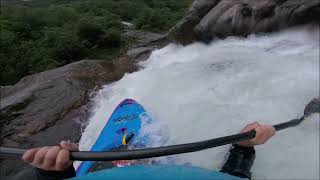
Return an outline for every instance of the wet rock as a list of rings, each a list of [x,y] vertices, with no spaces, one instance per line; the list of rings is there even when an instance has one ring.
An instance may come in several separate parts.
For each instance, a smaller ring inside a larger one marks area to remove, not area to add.
[[[120,79],[124,73],[133,71],[134,65],[127,59],[122,59],[108,62],[101,60],[85,60],[66,65],[60,68],[32,75],[21,79],[16,85],[9,87],[3,87],[0,89],[1,95],[1,106],[0,110],[1,124],[1,139],[4,144],[11,141],[18,142],[51,126],[66,116],[72,110],[83,105],[87,102],[89,93],[97,86]]]
[[[69,64],[60,68],[28,76],[20,80],[17,84],[0,88],[1,98],[0,116],[1,146],[27,148],[48,145],[56,145],[59,141],[67,139],[78,142],[89,113],[89,106],[88,101],[92,92],[100,86],[120,79],[125,73],[134,71],[138,67],[127,57],[123,57],[113,61],[95,60],[84,60]],[[9,174],[16,174],[22,168],[30,171],[20,160],[2,159],[0,165],[1,172],[0,177],[10,178]]]
[[[129,49],[126,54],[128,56],[135,61],[142,61],[148,59],[152,51],[163,47],[169,43],[169,41],[166,34],[160,34],[154,33],[138,30],[128,30],[124,35],[133,41],[130,45],[129,43]]]
[[[148,58],[150,55],[152,51],[156,49],[156,47],[149,46],[147,47],[140,47],[132,49],[127,52],[127,55],[131,58],[137,61],[142,61],[148,59]]]
[[[279,30],[294,26],[311,23],[320,23],[320,1],[316,0],[263,0],[265,1],[255,0],[195,0],[190,9],[183,19],[174,27],[169,31],[169,38],[174,41],[183,44],[189,44],[195,41],[209,42],[218,38],[224,38],[230,36],[246,36],[253,33],[270,32]]]

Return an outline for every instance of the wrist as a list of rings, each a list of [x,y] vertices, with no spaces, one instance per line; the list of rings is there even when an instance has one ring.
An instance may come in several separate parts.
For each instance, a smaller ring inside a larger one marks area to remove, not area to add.
[[[234,150],[235,149],[239,151],[249,153],[253,153],[254,155],[255,151],[255,150],[253,146],[244,146],[237,144],[232,144]]]
[[[241,141],[243,142],[235,143],[238,145],[242,147],[254,147],[255,145],[249,141]]]
[[[70,165],[68,168],[63,171],[53,171],[45,170],[37,168],[35,168],[38,175],[40,175],[42,177],[54,177],[58,179],[64,179],[71,178],[76,176],[75,170],[73,166],[74,165]]]

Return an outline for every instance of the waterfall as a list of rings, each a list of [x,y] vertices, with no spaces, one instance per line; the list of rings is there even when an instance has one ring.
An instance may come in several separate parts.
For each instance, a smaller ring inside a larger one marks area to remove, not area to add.
[[[124,99],[129,98],[134,99],[143,105],[155,122],[142,133],[158,132],[157,136],[162,136],[167,138],[154,138],[150,146],[170,145],[198,141],[238,133],[246,124],[256,121],[267,124],[274,124],[300,117],[303,113],[305,105],[313,98],[319,95],[319,28],[301,27],[276,33],[252,35],[247,38],[232,37],[209,44],[196,43],[186,46],[171,44],[161,49],[154,51],[149,59],[140,63],[142,68],[136,72],[127,74],[120,80],[112,84],[105,85],[92,100],[95,106],[91,109],[92,115],[80,141],[80,149],[89,150],[115,107]],[[254,179],[319,179],[319,113],[299,126],[279,132],[268,143],[256,147],[257,155],[254,166],[252,170]],[[161,163],[189,164],[195,166],[213,169],[218,169],[222,164],[226,156],[228,145],[203,151],[174,156],[169,158],[161,158]]]

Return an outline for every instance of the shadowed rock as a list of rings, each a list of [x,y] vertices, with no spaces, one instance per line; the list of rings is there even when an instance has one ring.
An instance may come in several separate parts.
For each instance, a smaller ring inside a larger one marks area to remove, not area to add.
[[[155,50],[165,46],[165,45],[169,44],[169,41],[166,35],[165,35],[154,33],[138,30],[129,30],[124,34],[127,38],[131,39],[135,39],[133,44],[129,44],[129,49],[126,54],[128,56],[134,60],[137,61],[142,61],[148,59],[151,54],[151,52]]]
[[[16,85],[9,87],[4,87],[0,89],[1,95],[1,106],[0,110],[1,124],[1,137],[2,143],[15,142],[23,141],[32,135],[44,130],[58,121],[64,119],[66,115],[74,109],[81,106],[87,102],[89,94],[95,87],[110,82],[118,80],[127,72],[133,71],[135,67],[129,59],[122,59],[113,61],[93,60],[84,60],[69,64],[60,68],[32,75],[21,79]]]
[[[270,32],[279,30],[294,26],[311,23],[320,23],[320,1],[316,0],[195,0],[189,11],[181,21],[169,31],[169,37],[174,41],[183,44],[188,44],[198,40],[205,42],[209,42],[217,38],[224,38],[230,36],[246,36],[253,33],[266,32]]]

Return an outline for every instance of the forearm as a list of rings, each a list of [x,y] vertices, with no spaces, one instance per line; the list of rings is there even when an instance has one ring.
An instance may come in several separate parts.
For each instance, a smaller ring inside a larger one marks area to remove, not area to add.
[[[70,166],[67,170],[63,171],[47,171],[40,169],[37,168],[35,169],[36,173],[36,180],[61,180],[74,177],[76,176],[75,170],[73,166]]]
[[[255,158],[255,151],[253,147],[244,147],[237,145],[233,145],[229,152],[231,152],[230,153],[226,162],[225,163],[222,167],[221,172],[230,174],[234,176],[238,176],[238,177],[251,179],[251,169],[253,165]]]

